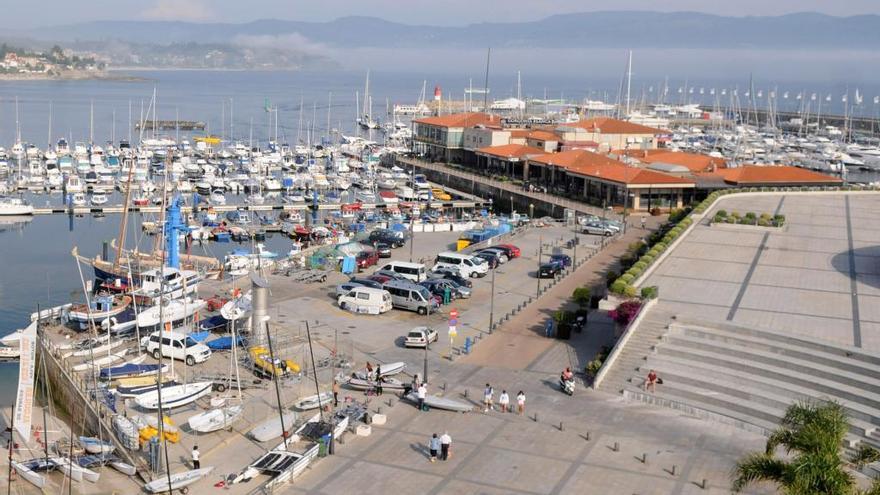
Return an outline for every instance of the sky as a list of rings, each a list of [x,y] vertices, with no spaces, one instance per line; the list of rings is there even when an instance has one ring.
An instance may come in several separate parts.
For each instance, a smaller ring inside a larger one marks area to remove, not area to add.
[[[724,15],[777,15],[795,12],[813,11],[840,16],[863,14],[880,14],[880,0],[840,0],[833,2],[826,0],[664,0],[617,0],[613,2],[589,0],[439,0],[267,0],[91,0],[80,1],[60,0],[5,0],[2,24],[8,27],[29,28],[97,20],[181,20],[203,22],[245,22],[262,18],[317,21],[328,20],[347,15],[368,15],[410,24],[459,25],[487,21],[516,21],[533,20],[557,14],[602,10],[696,11]]]

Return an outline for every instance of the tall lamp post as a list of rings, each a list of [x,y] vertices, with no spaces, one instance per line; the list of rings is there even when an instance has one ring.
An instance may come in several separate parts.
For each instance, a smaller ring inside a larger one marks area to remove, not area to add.
[[[492,335],[495,323],[494,316],[494,308],[495,286],[495,275],[498,270],[497,268],[492,271],[492,275],[490,293],[490,306],[489,325],[488,329],[490,334]]]

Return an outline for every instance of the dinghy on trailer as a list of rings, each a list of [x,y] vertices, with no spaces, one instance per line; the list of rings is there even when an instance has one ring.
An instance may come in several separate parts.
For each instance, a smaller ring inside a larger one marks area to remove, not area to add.
[[[142,356],[133,360],[139,362],[130,362],[121,365],[108,368],[101,368],[99,378],[107,381],[133,377],[153,375],[158,373],[161,368],[163,373],[168,371],[168,364],[161,365],[155,364],[139,364],[145,359],[146,355]]]
[[[395,375],[403,372],[406,367],[406,362],[393,362],[391,363],[377,365],[381,373],[381,376],[385,377]],[[359,371],[354,373],[354,377],[365,380],[374,379],[374,377],[368,375],[367,371]]]
[[[280,417],[276,415],[266,420],[250,430],[249,435],[255,440],[259,442],[265,442],[281,436],[284,432],[281,425],[283,417],[284,426],[288,428],[292,427],[298,416],[295,412],[286,412]]]
[[[201,433],[207,433],[217,431],[221,429],[229,427],[241,417],[243,410],[242,405],[235,405],[233,406],[223,407],[214,409],[191,416],[188,420],[189,427],[194,431]]]
[[[374,380],[368,380],[357,378],[350,378],[345,384],[350,388],[357,390],[372,390],[376,388],[378,384],[378,382]],[[382,387],[386,390],[403,391],[410,387],[409,383],[404,383],[399,380],[392,378],[384,378],[382,382]]]
[[[299,400],[293,404],[293,408],[304,411],[316,409],[322,406],[330,404],[333,400],[332,392],[323,392],[317,395],[308,396]]]
[[[169,477],[163,475],[147,484],[143,487],[150,493],[157,493],[168,492],[180,489],[196,482],[208,475],[213,471],[213,467],[202,468],[186,471],[170,475],[170,484]]]
[[[122,360],[127,353],[127,350],[123,350],[118,352],[90,361],[76,365],[71,368],[74,372],[82,372],[93,368],[111,364]]]
[[[110,454],[115,450],[115,446],[111,443],[99,439],[94,437],[90,437],[80,436],[79,439],[80,444],[82,445],[86,452],[93,454]]]
[[[429,407],[444,410],[459,412],[467,412],[472,411],[474,407],[472,404],[434,395],[429,395],[424,399],[424,403]],[[414,403],[418,404],[419,400],[416,392],[412,392],[405,396],[406,399]]]
[[[146,393],[155,392],[159,386],[153,378],[152,383],[136,384],[128,386],[119,385],[116,389],[116,392],[119,396],[124,398],[137,397]],[[174,380],[170,379],[162,382],[161,387],[163,390],[169,388],[175,387],[181,385]]]
[[[207,382],[199,382],[168,387],[163,387],[162,392],[162,407],[167,410],[186,405],[210,393],[214,382]],[[136,397],[135,401],[140,407],[150,410],[154,410],[159,408],[159,395],[157,390],[153,390],[142,394]]]

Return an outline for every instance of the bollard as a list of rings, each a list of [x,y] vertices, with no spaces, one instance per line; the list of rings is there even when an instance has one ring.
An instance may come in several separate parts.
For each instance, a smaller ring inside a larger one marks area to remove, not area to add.
[[[443,391],[446,391],[447,389],[447,382],[444,382],[442,388]]]
[[[382,408],[380,405],[377,409],[377,414],[382,414]]]
[[[670,473],[673,476],[677,475],[676,474],[676,465],[672,465],[672,467]]]
[[[646,464],[647,458],[647,453],[643,453],[643,454],[640,460],[643,464]]]
[[[387,402],[388,408],[393,407],[393,399],[391,399],[389,398]]]
[[[703,490],[707,489],[708,485],[708,480],[706,479],[702,479],[702,482],[701,487]]]
[[[614,445],[612,450],[615,452],[619,452],[619,444],[618,442],[614,442]]]
[[[563,423],[561,420],[558,427],[559,431],[563,431],[564,430]]]
[[[535,422],[539,421],[538,420],[538,416],[537,411],[534,415],[533,420]]]
[[[464,388],[464,392],[463,394],[465,398],[468,398],[469,393],[467,387],[465,390]]]
[[[585,439],[586,441],[590,441],[591,435],[590,431],[586,432]]]

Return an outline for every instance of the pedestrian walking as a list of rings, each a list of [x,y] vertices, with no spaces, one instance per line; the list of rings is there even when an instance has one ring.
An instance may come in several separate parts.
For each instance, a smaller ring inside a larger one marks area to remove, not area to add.
[[[441,443],[440,439],[435,432],[429,441],[430,461],[432,463],[436,461],[438,456],[438,452],[441,447]]]
[[[641,224],[641,228],[644,229],[646,228],[646,217],[644,216],[642,216],[640,220]]]
[[[332,389],[334,401],[334,407],[338,407],[338,395],[340,390],[340,386],[337,379],[333,381]]]
[[[376,383],[376,392],[377,396],[382,396],[383,394],[383,383],[384,379],[382,376],[378,376]]]
[[[192,450],[191,454],[193,469],[200,469],[200,453],[197,445],[195,445]]]
[[[502,390],[501,396],[500,394],[499,398],[499,402],[501,409],[501,413],[507,413],[509,404],[509,396],[506,390]]]
[[[526,399],[525,395],[523,391],[519,391],[519,392],[516,399],[517,401],[517,408],[519,416],[524,414],[525,403]]]
[[[370,362],[366,362],[366,371],[367,379],[369,380],[373,379],[373,368]]]
[[[381,365],[377,364],[376,369],[375,375],[377,382],[381,377]]]
[[[444,434],[440,437],[441,449],[441,459],[445,461],[451,457],[451,445],[452,441],[451,437],[448,432],[444,432]]]
[[[424,402],[426,398],[427,392],[427,388],[426,383],[422,383],[419,387],[417,391],[418,405],[420,411],[424,410]]]
[[[488,412],[489,410],[493,408],[493,400],[494,390],[488,382],[484,391],[484,405],[485,407],[484,412]]]

